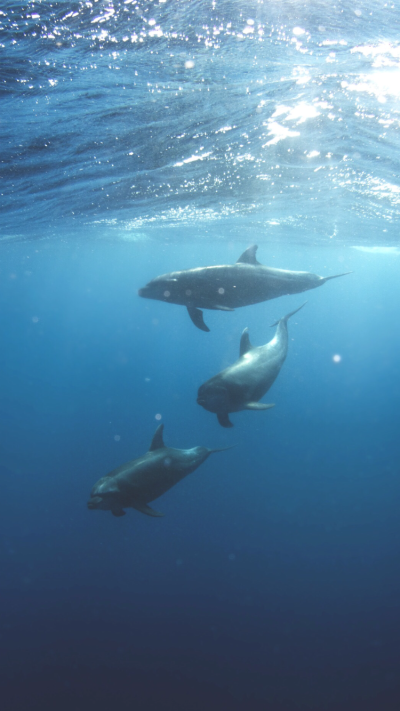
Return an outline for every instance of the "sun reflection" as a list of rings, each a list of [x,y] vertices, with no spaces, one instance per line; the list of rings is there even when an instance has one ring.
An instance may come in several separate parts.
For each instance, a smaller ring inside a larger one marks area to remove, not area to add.
[[[359,81],[351,83],[342,82],[342,86],[351,91],[365,92],[375,96],[380,102],[385,102],[387,97],[400,97],[400,69],[399,65],[400,55],[400,47],[392,45],[391,43],[386,41],[373,45],[359,45],[350,50],[352,54],[362,54],[365,58],[372,59],[372,68],[377,70],[385,68],[381,71],[359,74]]]
[[[400,70],[394,70],[392,71],[383,71],[372,74],[366,74],[360,75],[360,81],[357,83],[348,83],[345,81],[341,82],[342,87],[348,89],[349,91],[366,92],[374,96],[379,100],[384,102],[388,96],[396,97],[400,97]]]

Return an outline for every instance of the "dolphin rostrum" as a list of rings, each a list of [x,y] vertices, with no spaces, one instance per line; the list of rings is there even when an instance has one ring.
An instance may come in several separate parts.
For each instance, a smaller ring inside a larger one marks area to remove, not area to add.
[[[140,457],[123,464],[98,480],[92,489],[90,498],[87,505],[89,509],[111,510],[113,515],[119,517],[125,515],[124,508],[131,507],[143,513],[153,517],[164,516],[150,507],[148,503],[159,497],[202,464],[210,454],[231,448],[217,449],[210,449],[200,446],[185,450],[166,447],[163,440],[163,423],[156,430],[148,452]]]
[[[277,269],[261,265],[256,258],[257,245],[253,245],[243,253],[235,264],[203,267],[168,273],[155,278],[137,292],[140,296],[186,306],[190,317],[195,325],[200,329],[208,332],[209,328],[204,324],[202,309],[232,311],[237,307],[246,306],[286,295],[298,293],[320,286],[329,280],[351,273],[351,272],[326,277],[322,277],[312,273]]]
[[[303,305],[287,315],[274,324],[277,328],[274,338],[263,346],[253,347],[250,342],[247,327],[242,334],[240,344],[240,357],[236,362],[207,381],[199,387],[197,402],[208,411],[216,413],[219,423],[224,427],[234,426],[229,419],[229,413],[244,410],[265,410],[275,406],[271,404],[259,403],[260,398],[268,391],[277,377],[286,358],[288,346],[288,338],[287,321],[305,305]]]

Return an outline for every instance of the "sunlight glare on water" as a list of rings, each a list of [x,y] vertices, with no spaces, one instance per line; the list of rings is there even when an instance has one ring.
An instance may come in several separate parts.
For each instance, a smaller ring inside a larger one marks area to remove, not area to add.
[[[376,239],[377,229],[386,244],[397,239],[395,224],[399,209],[398,174],[395,159],[400,110],[400,50],[395,28],[399,12],[394,4],[361,2],[354,8],[342,1],[333,6],[323,0],[313,4],[290,2],[212,3],[81,2],[68,9],[61,2],[46,6],[20,2],[0,11],[0,36],[3,59],[2,209],[4,234],[1,238],[61,236],[72,230],[76,236],[122,239],[180,239],[189,224],[198,238],[224,233],[233,239],[258,232],[261,239],[337,241]],[[271,221],[278,227],[271,235]]]

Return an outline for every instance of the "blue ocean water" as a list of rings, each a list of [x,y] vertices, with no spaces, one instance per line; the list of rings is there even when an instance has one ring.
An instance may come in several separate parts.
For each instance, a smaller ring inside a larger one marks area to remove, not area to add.
[[[396,711],[400,706],[399,437],[399,225],[400,8],[393,2],[161,0],[154,2],[15,2],[1,5],[0,268],[0,472],[3,502],[0,524],[0,593],[1,707],[7,711],[117,709],[320,711]],[[195,328],[183,307],[138,298],[137,290],[158,274],[198,266],[233,263],[254,242],[262,265],[324,274],[353,273],[317,289],[229,312],[205,311],[209,334]],[[92,485],[114,467],[146,452],[160,421],[169,447],[236,447],[216,454],[154,504],[166,517],[150,518],[129,508],[124,518],[86,508]],[[234,429],[225,429],[195,401],[199,385],[238,358],[240,335],[247,325],[254,346],[271,340],[271,324],[306,301],[306,306],[289,321],[289,355],[265,402],[275,402],[272,411],[233,413]]]

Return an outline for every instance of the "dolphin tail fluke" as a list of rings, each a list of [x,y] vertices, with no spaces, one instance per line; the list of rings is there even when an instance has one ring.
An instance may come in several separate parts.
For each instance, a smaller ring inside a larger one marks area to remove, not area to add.
[[[226,428],[230,428],[233,427],[233,423],[229,420],[229,416],[228,413],[218,413],[217,416],[220,425]]]
[[[196,327],[205,332],[209,332],[210,330],[205,323],[203,317],[203,311],[195,307],[187,306],[188,313],[192,321]]]
[[[354,271],[350,271],[348,272],[339,274],[325,277],[322,277],[322,283],[324,283],[329,280],[337,278],[351,274]]]
[[[272,327],[276,326],[280,323],[287,323],[288,320],[300,310],[304,307],[307,302],[307,301],[295,310],[291,312],[274,323],[270,325]]]

